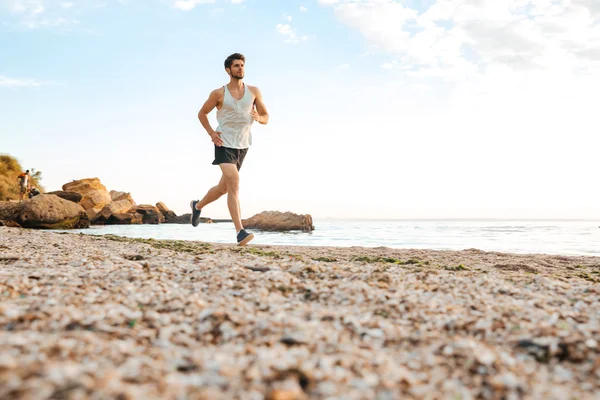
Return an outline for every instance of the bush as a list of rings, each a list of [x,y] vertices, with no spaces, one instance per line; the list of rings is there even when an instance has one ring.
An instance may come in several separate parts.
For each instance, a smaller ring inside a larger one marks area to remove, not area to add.
[[[9,155],[4,155],[0,154],[0,201],[13,200],[18,200],[20,197],[19,183],[17,178],[20,173],[25,171],[17,160]],[[37,171],[33,168],[29,168],[32,179],[31,185],[37,187],[40,192],[44,193],[44,189],[40,184],[41,179],[42,181],[41,171]]]

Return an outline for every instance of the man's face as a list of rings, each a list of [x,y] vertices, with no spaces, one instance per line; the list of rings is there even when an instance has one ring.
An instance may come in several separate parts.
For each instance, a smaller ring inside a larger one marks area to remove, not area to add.
[[[243,79],[244,77],[244,62],[241,60],[234,60],[231,66],[230,71],[230,75],[234,78],[239,79]]]

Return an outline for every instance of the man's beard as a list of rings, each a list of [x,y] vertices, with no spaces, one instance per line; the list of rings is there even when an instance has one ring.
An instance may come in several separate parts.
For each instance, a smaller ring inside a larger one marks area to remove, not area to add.
[[[240,80],[244,78],[244,74],[242,73],[238,73],[240,74],[234,74],[233,77],[237,79],[241,79]]]

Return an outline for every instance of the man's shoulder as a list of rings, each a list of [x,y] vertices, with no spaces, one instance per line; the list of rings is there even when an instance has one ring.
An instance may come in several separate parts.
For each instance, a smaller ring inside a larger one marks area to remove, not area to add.
[[[260,93],[260,91],[258,87],[257,86],[247,85],[247,86],[250,90],[252,93],[256,95]]]
[[[224,86],[221,86],[211,91],[210,95],[215,95],[220,96],[224,94]]]

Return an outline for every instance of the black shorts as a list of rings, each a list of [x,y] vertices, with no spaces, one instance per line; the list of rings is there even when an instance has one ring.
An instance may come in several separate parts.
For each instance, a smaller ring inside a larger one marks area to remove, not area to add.
[[[229,163],[236,164],[238,172],[240,170],[244,159],[247,153],[248,148],[244,149],[239,149],[223,147],[223,146],[219,147],[215,145],[215,160],[211,163],[214,165],[225,163]]]

